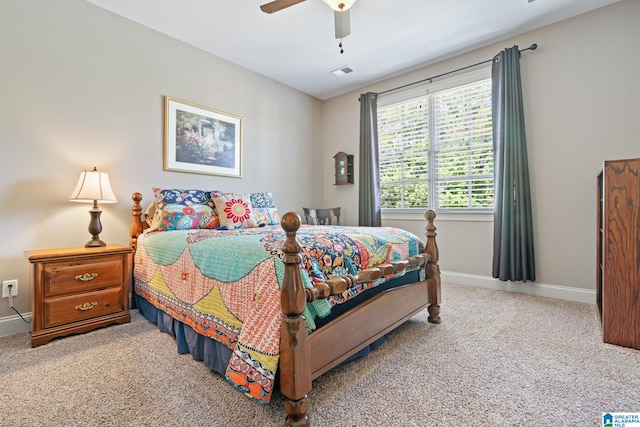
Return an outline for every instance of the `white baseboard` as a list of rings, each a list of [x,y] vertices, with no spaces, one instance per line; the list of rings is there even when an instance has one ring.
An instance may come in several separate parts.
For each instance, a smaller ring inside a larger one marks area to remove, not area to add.
[[[594,290],[533,282],[506,282],[490,277],[443,271],[441,274],[441,279],[446,282],[505,291],[515,292],[538,296],[558,299],[577,302],[595,304],[596,302],[596,294]]]
[[[0,336],[5,336],[14,334],[18,333],[29,332],[30,330],[30,324],[28,324],[21,318],[17,315],[13,315],[0,318]],[[31,322],[31,313],[26,313],[22,315],[27,321]]]

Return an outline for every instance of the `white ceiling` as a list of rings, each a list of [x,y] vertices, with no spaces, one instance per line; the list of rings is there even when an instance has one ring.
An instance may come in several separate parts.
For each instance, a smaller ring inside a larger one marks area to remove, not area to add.
[[[272,14],[263,13],[258,6],[270,0],[86,0],[89,2],[299,90],[322,100],[359,88],[373,82],[517,35],[615,2],[620,0],[358,0],[351,9],[351,35],[344,39],[344,53],[340,54],[334,31],[333,10],[321,0],[308,0]],[[338,77],[329,72],[344,66],[350,66],[354,72]]]

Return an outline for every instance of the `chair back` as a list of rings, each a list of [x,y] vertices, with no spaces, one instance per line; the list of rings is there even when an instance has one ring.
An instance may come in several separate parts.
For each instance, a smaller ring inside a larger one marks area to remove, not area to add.
[[[332,219],[335,218],[336,222],[336,226],[340,224],[339,220],[341,207],[327,208],[309,208],[303,207],[304,214],[307,224],[316,225],[332,225]]]

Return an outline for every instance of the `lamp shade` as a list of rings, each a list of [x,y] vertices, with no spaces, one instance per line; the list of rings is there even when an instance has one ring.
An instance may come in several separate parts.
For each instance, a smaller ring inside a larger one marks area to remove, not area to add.
[[[329,6],[336,11],[343,11],[347,10],[354,4],[356,0],[322,0]]]
[[[83,202],[90,202],[99,201],[103,203],[115,203],[117,200],[111,188],[108,174],[104,172],[99,172],[94,166],[94,170],[85,170],[81,171],[77,184],[69,199],[70,201]]]

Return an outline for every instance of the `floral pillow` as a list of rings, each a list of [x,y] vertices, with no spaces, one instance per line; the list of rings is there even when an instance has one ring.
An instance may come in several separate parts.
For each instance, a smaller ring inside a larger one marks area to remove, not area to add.
[[[209,192],[199,190],[167,189],[153,188],[156,198],[156,204],[157,208],[156,215],[159,219],[159,229],[163,231],[174,230],[203,229],[214,229],[218,228],[219,221],[217,213]]]
[[[251,193],[250,196],[251,203],[255,220],[260,225],[278,225],[280,222],[280,217],[273,200],[272,193],[268,192],[264,192],[260,193]]]
[[[219,219],[219,229],[226,229],[228,230],[242,228],[254,228],[259,226],[254,218],[253,213],[250,196],[248,193],[230,193],[212,192],[211,197],[214,203]]]

